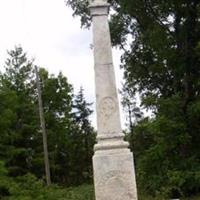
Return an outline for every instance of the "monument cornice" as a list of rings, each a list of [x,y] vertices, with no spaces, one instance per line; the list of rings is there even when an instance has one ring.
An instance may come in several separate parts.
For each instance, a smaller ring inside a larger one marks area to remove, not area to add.
[[[108,0],[89,0],[89,4],[93,6],[110,6],[110,4],[106,1]]]
[[[91,3],[89,7],[91,15],[92,16],[108,15],[109,11],[110,4],[106,3],[92,2],[94,3]]]

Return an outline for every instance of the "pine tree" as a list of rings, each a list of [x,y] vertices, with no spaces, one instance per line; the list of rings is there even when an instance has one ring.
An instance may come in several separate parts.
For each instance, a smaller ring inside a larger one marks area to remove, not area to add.
[[[77,182],[79,182],[86,180],[87,181],[91,179],[92,173],[92,167],[91,162],[92,164],[93,147],[95,140],[95,133],[94,129],[91,124],[89,117],[94,112],[89,107],[93,104],[91,103],[87,103],[84,96],[84,91],[82,87],[81,87],[78,94],[75,97],[73,106],[74,110],[73,112],[74,116],[75,123],[78,127],[78,128],[74,136],[76,137],[77,143],[77,147],[76,152],[77,150],[77,155],[75,156],[76,162],[80,162],[78,163],[80,164],[75,167],[77,171],[79,179],[81,179]]]
[[[32,61],[29,61],[26,56],[21,47],[17,47],[13,50],[9,52],[8,51],[9,57],[6,62],[5,73],[1,75],[1,92],[3,108],[2,107],[3,112],[1,112],[1,123],[0,127],[4,127],[6,129],[0,134],[3,139],[2,145],[6,146],[7,151],[4,151],[3,156],[6,160],[6,166],[8,167],[10,175],[15,176],[22,175],[26,173],[30,170],[32,164],[31,161],[34,150],[32,145],[34,140],[33,136],[37,129],[37,118],[35,106],[33,99],[34,94],[34,90],[32,86],[33,80]],[[4,133],[6,135],[1,135]]]

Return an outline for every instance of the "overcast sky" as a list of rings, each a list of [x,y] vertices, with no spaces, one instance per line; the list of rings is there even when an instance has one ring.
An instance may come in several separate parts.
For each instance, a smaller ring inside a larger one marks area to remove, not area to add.
[[[35,64],[46,68],[50,73],[57,74],[61,70],[73,86],[76,92],[82,85],[84,89],[86,97],[89,102],[94,102],[95,100],[93,61],[93,53],[89,46],[92,44],[92,35],[91,30],[84,30],[80,28],[80,22],[78,18],[72,18],[72,9],[66,6],[64,0],[0,0],[0,70],[1,70],[7,55],[6,51],[12,49],[16,45],[21,45],[28,54],[29,58],[35,58]],[[119,69],[120,59],[120,52],[116,50],[113,51],[118,89],[120,87],[122,79],[122,73]],[[92,118],[93,124],[95,121],[94,115]]]

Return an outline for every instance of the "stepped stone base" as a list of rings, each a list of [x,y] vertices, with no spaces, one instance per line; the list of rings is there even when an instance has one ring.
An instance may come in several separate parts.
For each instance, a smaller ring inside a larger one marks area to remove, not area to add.
[[[135,176],[134,165],[133,160],[133,156],[129,149],[116,149],[114,150],[96,151],[93,157],[93,166],[94,176],[95,190],[96,200],[137,200],[137,194]]]

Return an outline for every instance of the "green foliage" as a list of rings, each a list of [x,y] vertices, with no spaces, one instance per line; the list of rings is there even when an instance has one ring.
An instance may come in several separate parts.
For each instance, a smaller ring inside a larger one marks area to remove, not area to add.
[[[137,99],[132,97],[135,95],[135,90],[131,88],[129,88],[127,84],[123,84],[123,87],[121,91],[122,99],[122,101],[121,102],[124,109],[125,113],[127,113],[126,120],[129,122],[127,123],[130,133],[133,129],[134,124],[135,124],[143,118],[143,113],[137,104]]]
[[[0,196],[2,200],[47,200],[45,199],[52,200],[56,200],[54,199],[63,200],[94,200],[93,188],[89,185],[84,185],[77,187],[64,188],[56,185],[51,185],[50,187],[46,187],[43,181],[37,179],[34,175],[30,174],[26,174],[26,175],[14,179],[8,178],[8,177],[3,180],[1,178],[0,189]],[[3,190],[4,188],[4,193],[3,194]],[[5,193],[6,190],[7,193]]]
[[[1,177],[7,175],[7,171],[4,165],[5,165],[3,161],[0,160],[0,175]]]
[[[37,178],[44,179],[44,157],[42,139],[42,135],[40,127],[37,92],[33,60],[29,60],[21,47],[17,47],[9,52],[5,67],[5,72],[0,74],[0,107],[1,111],[0,116],[0,158],[5,164],[9,177],[21,177],[29,173],[34,174]],[[46,124],[51,175],[53,182],[62,185],[76,185],[91,181],[92,171],[91,161],[93,152],[93,147],[95,140],[95,132],[89,119],[92,112],[90,108],[90,104],[86,102],[82,88],[78,95],[74,95],[72,85],[69,84],[66,77],[61,72],[57,76],[49,74],[45,69],[41,68],[39,72],[41,82],[43,106]],[[0,175],[4,168],[0,166]]]
[[[73,106],[73,110],[74,122],[72,122],[78,126],[74,132],[74,137],[73,139],[74,143],[72,147],[72,152],[77,152],[74,154],[70,154],[74,156],[74,166],[73,166],[75,171],[78,176],[74,177],[74,181],[75,180],[80,183],[91,181],[92,175],[92,163],[91,159],[93,154],[93,148],[95,141],[95,133],[94,129],[91,125],[91,123],[89,117],[94,112],[90,109],[91,103],[87,103],[84,96],[84,92],[82,87],[81,87],[77,95],[76,94],[74,99]],[[75,166],[75,163],[79,163],[79,164]]]
[[[197,134],[193,132],[188,132],[188,127],[186,126],[184,114],[180,112],[180,103],[181,99],[175,96],[174,99],[164,99],[159,102],[161,112],[158,113],[156,118],[151,120],[145,119],[139,122],[132,133],[132,136],[130,141],[133,147],[135,152],[138,184],[140,189],[156,196],[161,195],[161,196],[170,197],[190,196],[191,194],[195,194],[199,192],[200,181],[199,176],[200,171],[199,164],[199,153],[198,148],[193,140],[192,134]]]
[[[1,75],[0,92],[2,111],[0,115],[0,126],[2,129],[0,136],[1,140],[0,144],[1,148],[1,158],[5,159],[10,175],[15,176],[26,174],[30,169],[31,164],[30,160],[31,160],[33,146],[32,145],[32,137],[37,130],[37,121],[36,106],[33,100],[34,90],[32,84],[34,79],[34,75],[32,67],[33,65],[32,61],[29,61],[26,56],[21,47],[16,47],[15,50],[8,52],[9,56],[6,62],[5,73]],[[4,149],[8,149],[5,152]]]
[[[200,96],[200,56],[199,52],[200,34],[200,2],[196,0],[170,0],[166,1],[140,0],[109,0],[113,12],[109,16],[113,46],[118,46],[125,52],[121,59],[124,71],[125,85],[128,90],[125,90],[123,104],[128,111],[130,124],[134,124],[130,127],[131,133],[127,134],[135,153],[139,188],[155,196],[162,194],[170,198],[184,196],[191,196],[200,192],[200,181],[199,174],[200,152],[199,148],[200,136],[200,114],[199,110]],[[131,118],[135,104],[134,98],[136,94],[140,94],[142,108],[150,109],[154,116],[152,119],[143,119],[137,124],[132,123]],[[72,1],[67,1],[74,11],[74,15],[79,15],[87,27],[91,19],[84,16],[87,15],[85,1],[74,0]]]
[[[89,15],[89,11],[88,7],[89,5],[89,1],[83,0],[75,0],[77,1],[71,0],[65,0],[66,4],[71,6],[74,11],[73,16],[77,16],[81,15],[81,26],[89,27],[90,25],[90,23],[91,19]]]

